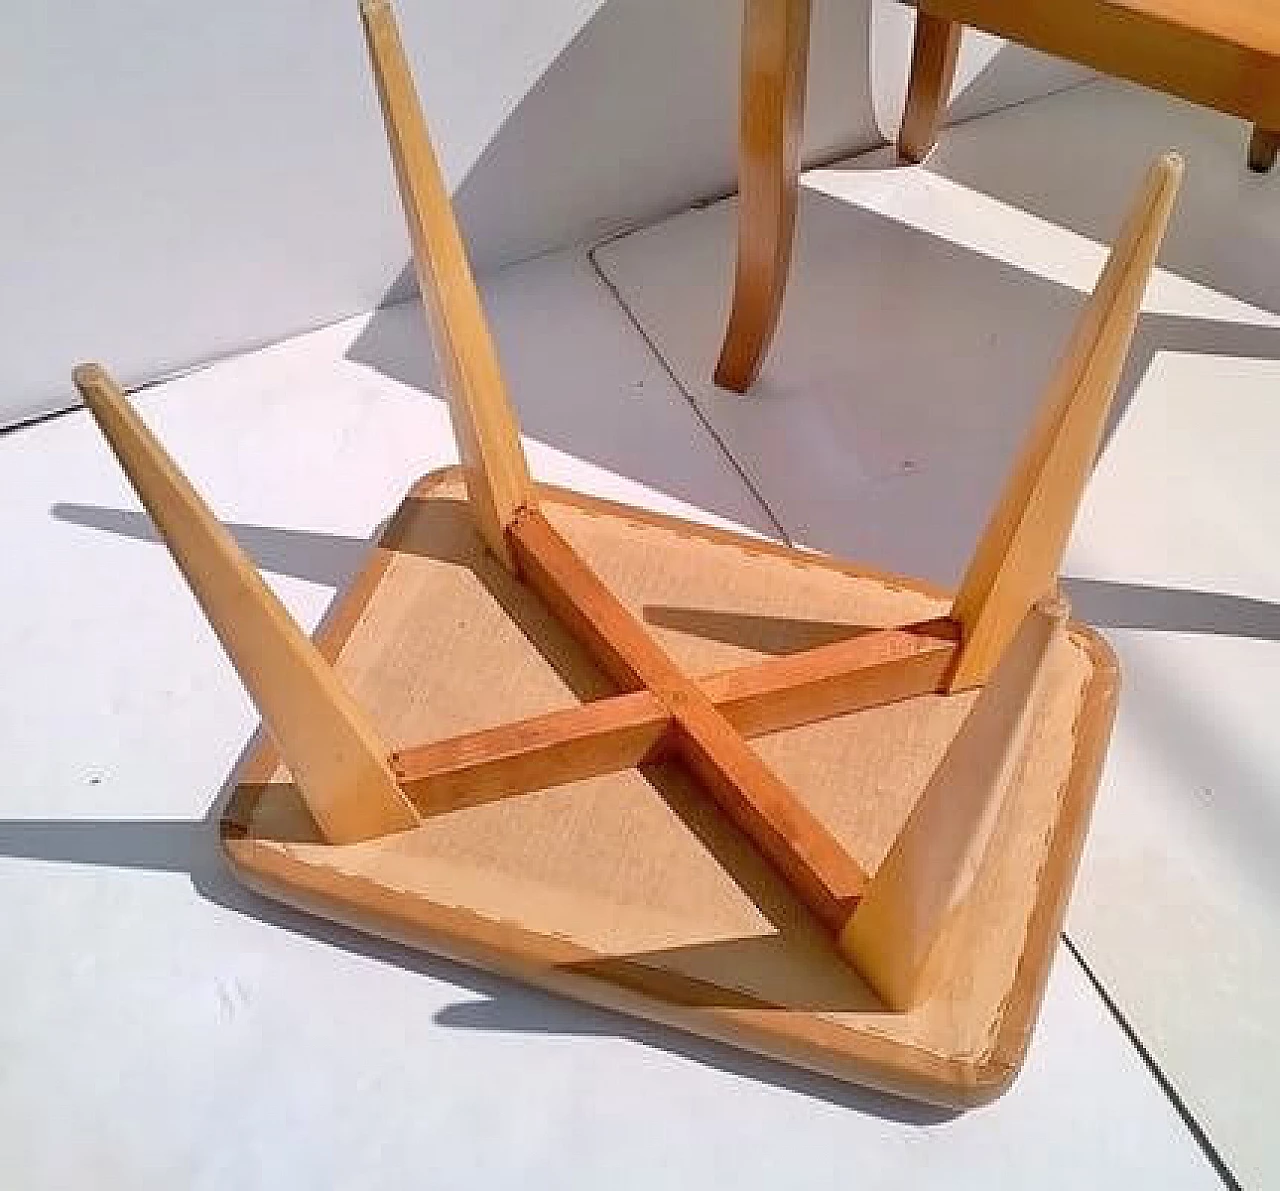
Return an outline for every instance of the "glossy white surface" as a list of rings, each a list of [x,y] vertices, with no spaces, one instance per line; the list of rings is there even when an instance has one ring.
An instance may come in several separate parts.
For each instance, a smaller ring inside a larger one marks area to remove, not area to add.
[[[1280,1038],[1275,1011],[1280,949],[1280,740],[1271,721],[1280,690],[1280,502],[1275,498],[1280,436],[1280,176],[1260,177],[1244,170],[1244,124],[1117,83],[1099,82],[953,128],[924,168],[898,166],[882,151],[807,175],[795,268],[776,348],[750,398],[724,394],[708,382],[728,292],[734,214],[730,205],[685,214],[601,249],[600,264],[790,536],[817,547],[951,583],[958,577],[1085,292],[1091,285],[1146,161],[1170,145],[1186,154],[1187,176],[1117,402],[1116,425],[1088,494],[1065,566],[1077,614],[1101,627],[1119,651],[1125,675],[1119,722],[1068,927],[1084,957],[1236,1175],[1250,1187],[1280,1182],[1280,1151],[1270,1119]]]
[[[0,437],[0,523],[11,561],[0,589],[0,743],[9,771],[0,789],[0,1056],[0,1134],[6,1186],[251,1187],[861,1187],[1216,1188],[1218,1178],[1070,955],[1060,953],[1027,1067],[1012,1092],[993,1106],[956,1119],[850,1089],[350,934],[281,909],[240,889],[222,869],[208,813],[256,719],[207,627],[84,412]],[[308,627],[358,565],[365,539],[414,477],[452,457],[443,405],[421,389],[428,343],[412,308],[333,327],[147,391],[139,407]],[[538,475],[644,504],[766,525],[758,505],[580,256],[565,254],[505,270],[486,288]]]

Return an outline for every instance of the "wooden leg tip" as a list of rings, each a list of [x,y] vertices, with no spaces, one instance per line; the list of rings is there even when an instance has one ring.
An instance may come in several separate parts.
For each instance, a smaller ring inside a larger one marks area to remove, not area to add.
[[[741,395],[745,395],[755,379],[755,371],[746,370],[728,365],[723,360],[717,365],[713,375],[714,383],[720,388]]]
[[[101,364],[94,362],[84,362],[74,367],[72,374],[73,382],[87,404],[93,408],[99,393],[114,386],[109,374]]]
[[[935,139],[925,145],[918,145],[909,142],[900,137],[895,146],[899,163],[906,165],[922,165],[937,146],[937,140]]]
[[[1253,172],[1264,174],[1271,171],[1280,153],[1280,132],[1274,132],[1259,128],[1254,128],[1248,148],[1248,165]]]

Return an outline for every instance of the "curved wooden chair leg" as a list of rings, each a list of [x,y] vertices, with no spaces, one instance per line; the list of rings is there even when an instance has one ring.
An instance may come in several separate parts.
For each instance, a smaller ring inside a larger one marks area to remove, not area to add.
[[[1272,131],[1255,124],[1253,128],[1248,151],[1248,165],[1253,171],[1263,173],[1269,172],[1274,165],[1280,152],[1280,131]]]
[[[918,11],[916,17],[912,59],[907,93],[897,146],[899,158],[916,163],[922,162],[936,144],[937,132],[948,104],[954,79],[962,27],[959,23]]]
[[[745,0],[744,11],[739,142],[739,192],[737,258],[732,307],[714,379],[719,386],[742,393],[754,382],[776,329],[789,270],[797,199],[810,26],[810,0]]]

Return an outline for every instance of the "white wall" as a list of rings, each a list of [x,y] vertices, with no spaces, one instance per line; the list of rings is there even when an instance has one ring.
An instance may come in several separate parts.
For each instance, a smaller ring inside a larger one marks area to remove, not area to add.
[[[0,13],[0,157],[6,176],[0,191],[0,425],[72,403],[68,372],[78,358],[102,358],[129,384],[372,307],[402,274],[407,253],[352,0],[222,0],[215,4],[176,4],[171,0],[61,0],[55,4],[7,4]],[[732,187],[740,0],[399,0],[405,37],[443,162],[482,270],[660,214]],[[910,14],[878,0],[817,0],[806,149],[814,157],[867,147],[881,140],[872,91],[901,87]],[[1020,52],[985,68],[979,107],[992,107],[1063,81]]]
[[[176,3],[172,0],[60,0],[6,5],[0,13],[0,85],[5,97],[0,146],[6,184],[0,188],[0,319],[5,347],[0,363],[0,417],[14,418],[69,401],[69,368],[77,358],[101,356],[129,382],[367,308],[376,302],[406,256],[353,0],[218,0],[212,3]],[[453,177],[464,172],[515,105],[596,7],[596,0],[466,0],[401,0],[415,59]]]

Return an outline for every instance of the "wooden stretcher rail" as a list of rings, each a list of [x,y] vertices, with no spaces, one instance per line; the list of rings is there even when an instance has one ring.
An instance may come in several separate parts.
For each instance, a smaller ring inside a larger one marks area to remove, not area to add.
[[[640,623],[599,579],[539,511],[525,509],[507,532],[519,572],[621,686],[648,690],[662,703],[671,719],[675,750],[719,805],[752,840],[811,910],[834,931],[842,930],[868,881],[865,873],[823,823],[777,778],[695,681],[683,674]]]
[[[433,814],[633,767],[671,755],[673,718],[659,697],[646,689],[392,753],[391,766],[400,782],[421,813]],[[736,730],[750,737],[941,690],[951,665],[958,633],[951,621],[934,620],[903,628],[871,631],[848,639],[707,676],[697,682],[711,702]]]
[[[435,814],[625,769],[666,756],[671,717],[663,703],[650,691],[638,691],[392,753],[390,764],[403,789],[423,814]]]

